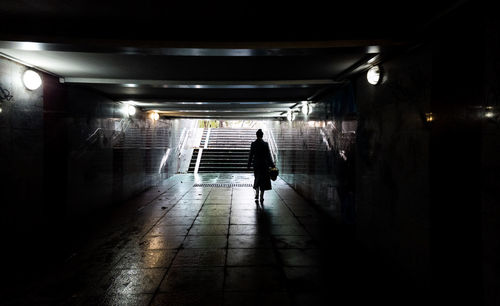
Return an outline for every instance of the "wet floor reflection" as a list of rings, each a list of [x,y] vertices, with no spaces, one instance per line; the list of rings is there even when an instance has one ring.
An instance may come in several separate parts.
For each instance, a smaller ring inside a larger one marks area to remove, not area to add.
[[[260,300],[259,304],[286,305],[300,305],[304,297],[321,297],[321,271],[322,265],[320,248],[315,235],[317,223],[313,222],[319,214],[313,209],[287,185],[278,179],[273,185],[274,189],[265,193],[264,207],[256,205],[252,187],[192,187],[196,183],[250,183],[253,178],[251,174],[199,174],[195,175],[179,175],[170,179],[170,186],[155,199],[116,225],[113,231],[102,234],[103,243],[93,249],[85,250],[89,255],[110,253],[114,259],[86,271],[86,277],[93,279],[94,284],[80,285],[59,292],[58,300],[68,304],[74,304],[179,305],[198,303],[205,305],[245,305]],[[83,256],[76,256],[69,269],[76,273]],[[317,305],[321,305],[316,298]]]

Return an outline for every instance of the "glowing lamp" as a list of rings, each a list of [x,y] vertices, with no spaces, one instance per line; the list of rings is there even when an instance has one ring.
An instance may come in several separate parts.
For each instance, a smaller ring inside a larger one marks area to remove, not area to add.
[[[129,105],[125,104],[121,109],[121,111],[124,115],[129,116],[134,116],[136,112],[136,108],[132,105]]]
[[[156,112],[151,112],[149,116],[151,120],[156,121],[159,119],[159,114]]]
[[[370,68],[367,73],[367,80],[370,84],[375,85],[376,85],[379,83],[381,74],[380,68],[378,66],[374,66]]]
[[[130,105],[128,105],[127,108],[127,112],[129,116],[131,116],[135,115],[136,111],[136,108],[134,106]]]
[[[42,84],[42,80],[39,74],[36,72],[32,70],[26,70],[23,75],[22,78],[24,86],[29,90],[35,90],[39,88]]]
[[[308,116],[312,111],[312,105],[307,102],[308,101],[303,101],[302,104],[302,113],[306,116]]]

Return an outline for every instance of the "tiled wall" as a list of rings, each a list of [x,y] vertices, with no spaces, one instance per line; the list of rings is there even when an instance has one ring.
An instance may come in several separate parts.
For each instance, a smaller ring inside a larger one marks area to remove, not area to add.
[[[356,127],[355,110],[352,86],[347,87],[333,95],[327,96],[314,106],[313,112],[307,117],[299,112],[294,121],[277,121],[269,123],[269,127],[273,133],[278,150],[278,161],[277,165],[280,171],[280,177],[306,198],[341,223],[355,223],[354,182],[354,148]]]
[[[342,90],[324,97],[318,102],[310,116],[306,118],[301,114],[292,122],[284,121],[272,123],[272,130],[279,149],[278,162],[281,177],[301,194],[334,218],[340,224],[351,224],[355,226],[356,238],[362,249],[382,264],[397,266],[401,273],[411,278],[430,281],[430,258],[429,133],[425,119],[425,113],[430,111],[432,64],[430,49],[426,48],[394,59],[383,65],[385,78],[381,84],[372,87],[366,80],[365,75],[361,75]]]
[[[67,88],[72,113],[68,119],[68,132],[67,137],[71,143],[68,164],[68,180],[69,188],[67,204],[69,214],[76,217],[112,203],[117,204],[159,183],[164,179],[176,173],[178,160],[175,151],[179,143],[183,129],[190,127],[189,120],[161,120],[154,122],[139,114],[131,118],[124,118],[119,109],[120,105],[94,94],[75,88]],[[98,128],[103,129],[103,136],[96,144],[90,145],[84,141]],[[162,166],[162,159],[168,157]]]
[[[432,56],[429,48],[422,48],[382,64],[384,75],[382,83],[375,86],[370,85],[363,74],[355,81],[356,91],[356,101],[359,112],[359,118],[357,132],[356,176],[357,238],[368,251],[383,264],[394,267],[409,278],[421,279],[423,285],[430,281],[430,228],[429,151],[430,133],[427,126],[425,113],[430,112],[432,71]]]
[[[42,182],[45,169],[43,167],[44,149],[43,136],[43,92],[42,88],[32,91],[27,90],[22,83],[21,78],[26,68],[11,61],[0,59],[0,86],[2,90],[2,96],[11,95],[10,100],[6,99],[1,102],[0,123],[0,201],[1,205],[0,222],[2,233],[10,233],[10,229],[22,231],[24,227],[29,226],[29,222],[38,218],[43,212],[43,193]]]
[[[432,294],[432,298],[442,303],[457,303],[497,305],[499,300],[499,236],[500,170],[499,85],[500,67],[497,54],[500,48],[498,19],[494,15],[494,10],[479,5],[482,22],[472,24],[464,23],[459,10],[447,18],[442,31],[429,34],[427,43],[382,63],[383,82],[375,86],[370,85],[363,74],[352,80],[353,108],[345,107],[351,103],[335,103],[348,100],[348,94],[323,98],[317,105],[310,118],[297,117],[292,123],[286,121],[270,123],[278,145],[278,165],[281,177],[301,194],[343,223],[354,223],[356,238],[373,267],[378,265],[399,278],[421,289],[420,294]],[[357,122],[354,145],[343,145],[344,134],[340,128],[345,121]],[[341,186],[350,186],[345,190],[353,191],[354,199],[341,197]],[[464,13],[479,9],[472,3],[461,8]],[[330,149],[321,143],[322,133],[330,138]],[[353,163],[345,163],[339,157],[342,150]],[[426,121],[431,112],[433,121]]]
[[[161,120],[154,123],[143,114],[138,114],[132,119],[125,118],[120,110],[121,105],[94,92],[75,86],[59,83],[58,78],[42,73],[43,86],[35,91],[28,91],[21,82],[21,76],[26,67],[3,58],[0,62],[0,86],[12,95],[12,100],[1,102],[0,125],[0,148],[2,189],[0,201],[4,209],[1,215],[3,225],[9,230],[5,232],[49,237],[66,226],[76,225],[78,221],[96,214],[102,214],[104,210],[125,200],[157,184],[163,179],[177,172],[176,148],[183,130],[191,126],[187,120]],[[153,134],[162,141],[155,138],[146,143],[137,139],[120,146],[120,142],[131,138],[138,132],[138,138]],[[87,141],[97,130],[99,136],[92,142]],[[168,151],[169,157],[160,168]]]

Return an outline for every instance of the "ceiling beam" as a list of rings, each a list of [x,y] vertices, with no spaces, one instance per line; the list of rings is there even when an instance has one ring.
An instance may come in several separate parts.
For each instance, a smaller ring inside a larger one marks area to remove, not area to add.
[[[241,108],[233,107],[229,109],[219,108],[167,108],[161,107],[157,108],[149,107],[140,107],[144,111],[170,112],[224,112],[246,112],[250,113],[255,112],[277,112],[281,113],[284,109],[285,110],[289,108],[268,108],[264,107],[252,108]]]
[[[45,37],[10,37],[0,36],[0,48],[30,51],[50,51],[73,52],[103,53],[141,55],[186,56],[234,56],[238,57],[259,56],[301,56],[334,55],[338,52],[353,51],[367,53],[379,53],[386,49],[408,44],[408,41],[380,40],[342,40],[320,41],[261,41],[239,42],[235,41],[219,42],[173,41],[149,41],[115,40],[56,39]]]
[[[260,80],[238,81],[215,81],[193,80],[155,80],[133,79],[98,78],[67,77],[59,79],[61,83],[84,84],[117,85],[132,88],[146,86],[146,87],[169,88],[202,89],[215,89],[219,88],[240,89],[267,88],[290,88],[294,87],[305,88],[313,86],[331,85],[342,84],[340,82],[329,79],[288,80]]]
[[[197,100],[189,101],[167,100],[155,99],[157,100],[147,100],[141,99],[139,100],[124,100],[118,101],[138,106],[177,106],[181,105],[185,106],[194,105],[207,105],[222,106],[226,105],[231,106],[253,106],[264,105],[268,106],[273,105],[280,106],[293,104],[302,102],[298,100],[268,101],[237,101],[233,100],[229,101],[215,100]]]
[[[270,113],[256,114],[252,115],[247,113],[239,114],[229,113],[225,114],[215,113],[184,113],[186,114],[178,113],[170,113],[166,114],[161,114],[161,118],[196,118],[219,119],[242,119],[251,120],[260,119],[264,120],[274,118],[279,118],[283,117],[276,113]]]

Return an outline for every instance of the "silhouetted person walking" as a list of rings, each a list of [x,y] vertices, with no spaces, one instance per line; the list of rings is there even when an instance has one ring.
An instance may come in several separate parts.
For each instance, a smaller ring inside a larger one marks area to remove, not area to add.
[[[248,163],[248,169],[253,161],[254,176],[254,182],[253,187],[255,190],[255,200],[257,201],[259,197],[259,190],[260,192],[260,201],[262,205],[264,198],[264,194],[265,190],[271,190],[271,181],[269,173],[269,169],[270,167],[274,168],[275,166],[273,161],[271,155],[268,143],[263,140],[263,133],[261,129],[256,132],[257,140],[251,143],[251,148]]]

